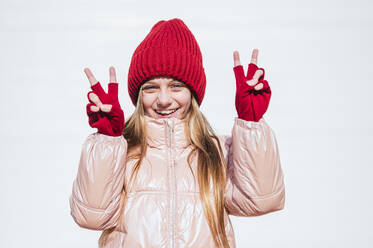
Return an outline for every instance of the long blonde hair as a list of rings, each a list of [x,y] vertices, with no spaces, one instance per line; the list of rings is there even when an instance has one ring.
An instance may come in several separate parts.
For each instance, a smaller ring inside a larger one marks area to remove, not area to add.
[[[222,150],[221,145],[217,136],[205,117],[200,111],[197,101],[193,95],[188,112],[185,117],[186,121],[186,132],[187,138],[194,147],[192,151],[188,156],[188,163],[190,169],[190,160],[193,154],[198,154],[198,180],[201,199],[205,215],[216,246],[220,248],[229,248],[227,237],[225,230],[224,207],[224,191],[228,173]],[[142,99],[142,93],[140,88],[140,91],[135,111],[126,122],[123,134],[128,144],[127,160],[136,159],[137,161],[132,171],[129,183],[124,186],[122,192],[122,201],[118,224],[123,214],[126,200],[126,196],[131,186],[135,180],[143,159],[146,153],[147,148],[145,128],[144,109]],[[99,248],[103,248],[109,235],[117,227],[113,227],[103,231],[99,239]],[[213,192],[210,192],[210,187],[211,181],[213,186]],[[212,195],[214,202],[211,202]]]

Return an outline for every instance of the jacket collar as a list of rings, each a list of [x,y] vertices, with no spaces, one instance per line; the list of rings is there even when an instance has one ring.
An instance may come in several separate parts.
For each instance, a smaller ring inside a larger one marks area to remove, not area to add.
[[[186,120],[181,120],[175,117],[169,118],[163,118],[157,119],[145,115],[145,121],[147,137],[147,142],[149,146],[158,148],[167,147],[180,148],[184,148],[191,144],[187,141],[186,130]]]

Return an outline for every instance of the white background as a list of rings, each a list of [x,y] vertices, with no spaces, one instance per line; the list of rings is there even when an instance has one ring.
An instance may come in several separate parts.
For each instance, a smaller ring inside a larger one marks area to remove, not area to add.
[[[266,70],[266,77],[273,92],[269,108],[264,117],[277,135],[286,187],[286,205],[284,210],[259,217],[244,218],[232,217],[238,247],[339,247],[372,247],[373,202],[372,197],[372,138],[373,134],[372,107],[373,8],[371,2],[361,0],[351,1],[289,1],[148,1],[48,0],[0,0],[0,71],[1,79],[0,102],[0,136],[0,247],[96,247],[100,233],[80,228],[73,222],[68,202],[80,157],[81,147],[87,136],[97,130],[89,127],[85,110],[89,83],[83,71],[84,67],[89,67],[106,88],[109,78],[109,65],[116,67],[120,90],[120,101],[127,118],[134,109],[127,92],[127,73],[132,53],[157,21],[177,17],[182,19],[195,35],[202,51],[207,78],[206,94],[201,109],[219,134],[230,134],[236,114],[234,106],[235,85],[232,52],[237,49],[241,55],[241,61],[246,69],[253,48],[259,48],[258,65]]]

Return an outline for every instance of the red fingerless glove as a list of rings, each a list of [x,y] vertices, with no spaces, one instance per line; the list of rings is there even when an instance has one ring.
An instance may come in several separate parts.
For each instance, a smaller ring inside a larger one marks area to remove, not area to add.
[[[99,82],[92,86],[91,87],[92,91],[88,92],[87,96],[90,103],[86,107],[87,113],[89,120],[89,125],[94,128],[98,128],[98,133],[100,133],[111,136],[121,136],[125,125],[125,120],[123,111],[119,103],[118,96],[118,83],[108,83],[108,94],[104,91]],[[112,106],[110,112],[104,112],[100,110],[96,112],[91,111],[90,106],[96,106],[89,98],[89,93],[94,92],[99,98],[102,104],[111,104]]]
[[[247,75],[245,78],[244,70],[242,65],[234,66],[234,70],[236,81],[236,92],[235,105],[237,112],[239,118],[248,121],[253,121],[258,122],[262,117],[266,111],[267,111],[271,96],[271,90],[268,83],[264,78],[265,71],[262,67],[258,69],[263,71],[263,75],[259,78],[257,84],[253,86],[248,85],[247,81],[252,79],[254,75],[258,68],[254,63],[249,63]],[[263,83],[263,88],[259,90],[255,90],[254,87],[259,83]]]

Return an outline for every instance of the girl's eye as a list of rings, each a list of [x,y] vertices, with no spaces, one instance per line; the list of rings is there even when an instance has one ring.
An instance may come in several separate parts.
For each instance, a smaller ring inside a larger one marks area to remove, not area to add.
[[[172,87],[175,88],[179,88],[184,86],[181,84],[173,84]]]
[[[146,86],[142,89],[146,90],[150,89],[154,89],[156,87],[152,86]]]

